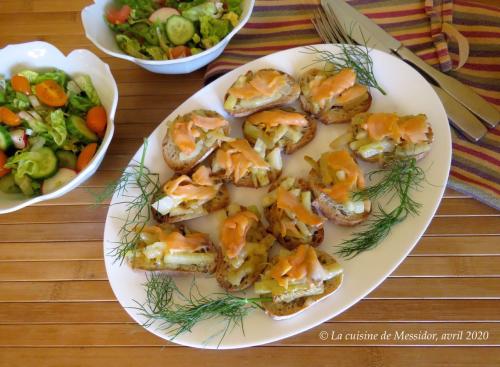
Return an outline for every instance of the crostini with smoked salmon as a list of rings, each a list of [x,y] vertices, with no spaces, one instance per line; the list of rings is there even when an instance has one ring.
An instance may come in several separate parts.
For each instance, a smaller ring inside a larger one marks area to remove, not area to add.
[[[133,250],[129,251],[126,255],[126,261],[132,268],[153,271],[185,272],[196,273],[211,274],[215,271],[218,254],[218,250],[210,240],[208,234],[192,231],[187,227],[183,225],[167,224],[162,224],[155,226],[146,226],[140,230],[137,243]]]
[[[414,157],[418,160],[424,157],[431,149],[433,138],[433,132],[425,114],[403,116],[399,116],[394,113],[362,113],[353,117],[351,125],[352,137],[349,146],[356,156],[366,161],[383,163],[387,157]]]
[[[262,69],[255,71],[248,71],[245,75],[240,75],[228,90],[224,98],[224,109],[231,115],[237,117],[243,117],[262,110],[291,103],[298,99],[300,92],[300,87],[293,77],[281,71],[274,69]]]
[[[229,203],[229,193],[227,188],[221,180],[212,176],[210,168],[203,166],[199,166],[191,175],[176,175],[164,183],[153,199],[151,208],[154,218],[160,223],[173,223],[203,216],[215,211],[226,207]]]
[[[257,139],[253,147],[244,139],[236,139],[234,140],[225,142],[214,154],[212,159],[211,166],[214,176],[218,177],[237,186],[258,188],[266,186],[276,181],[279,177],[283,166],[281,149],[277,147],[269,151],[265,144],[261,139]]]
[[[355,193],[361,190],[365,187],[365,180],[361,169],[349,151],[345,149],[341,150],[323,153],[317,161],[307,156],[305,160],[310,163],[312,167],[308,177],[309,183],[313,193],[314,198],[312,205],[324,216],[333,221],[337,224],[345,226],[354,226],[366,220],[371,212],[371,201],[359,199],[355,198]]]
[[[345,123],[350,122],[351,118],[358,113],[367,111],[371,105],[372,99],[368,87],[358,83],[356,72],[351,68],[346,68],[338,70],[330,70],[314,68],[304,73],[300,79],[300,84],[301,92],[300,101],[303,109],[318,118],[322,123],[327,124]]]
[[[289,249],[293,249],[302,244],[309,244],[315,247],[320,245],[324,238],[324,230],[323,226],[324,220],[318,213],[315,207],[312,206],[312,194],[311,190],[306,182],[292,177],[287,177],[271,186],[268,193],[263,199],[264,214],[269,224],[269,230],[283,246]]]
[[[303,113],[297,112],[292,109],[278,108],[258,112],[247,117],[243,125],[243,133],[245,137],[251,144],[255,144],[257,139],[261,139],[266,145],[266,149],[272,149],[276,147],[282,148],[286,154],[291,154],[307,144],[315,137],[317,126],[316,120]]]
[[[184,115],[178,116],[173,120],[167,122],[167,131],[163,140],[163,155],[166,162],[169,167],[176,172],[181,173],[187,173],[214,151],[227,137],[230,131],[229,122],[216,112],[212,111],[199,109]]]
[[[262,305],[267,314],[274,319],[279,320],[285,319],[295,316],[333,293],[341,286],[343,278],[343,270],[341,266],[332,256],[309,245],[302,244],[292,251],[281,250],[279,255],[273,258],[265,270],[260,280],[255,283],[254,287],[255,291],[261,298],[272,299],[272,301],[265,300]]]
[[[260,214],[255,207],[247,208],[234,203],[227,207],[226,212],[226,216],[223,221],[220,228],[220,249],[215,276],[221,287],[228,291],[238,291],[243,290],[249,287],[258,279],[268,262],[268,253],[275,241],[275,237],[267,232],[265,227],[261,220]]]

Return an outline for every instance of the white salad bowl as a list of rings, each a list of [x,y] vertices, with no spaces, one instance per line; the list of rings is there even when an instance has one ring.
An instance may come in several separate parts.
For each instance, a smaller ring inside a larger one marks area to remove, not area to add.
[[[107,127],[104,137],[94,157],[87,167],[83,170],[71,181],[55,191],[48,194],[31,197],[26,197],[21,194],[7,194],[0,191],[0,214],[9,213],[39,202],[59,197],[74,189],[94,174],[102,161],[112,139],[114,131],[114,118],[118,100],[118,88],[108,65],[104,63],[94,54],[86,50],[75,50],[66,56],[59,50],[49,43],[36,41],[27,43],[10,45],[0,50],[0,74],[7,78],[22,70],[31,69],[36,71],[43,70],[48,70],[56,68],[64,71],[73,77],[79,74],[89,75],[102,103],[106,110],[108,118]]]
[[[138,65],[151,72],[162,74],[183,74],[192,72],[210,63],[221,54],[231,39],[247,22],[251,15],[255,0],[243,0],[242,4],[243,9],[240,21],[237,26],[218,43],[214,46],[198,54],[183,58],[170,60],[144,60],[128,55],[121,50],[116,43],[115,38],[115,34],[107,25],[104,18],[105,10],[110,1],[108,0],[94,0],[95,4],[88,6],[82,10],[81,15],[82,21],[87,38],[95,44],[100,50],[109,55],[130,61]]]

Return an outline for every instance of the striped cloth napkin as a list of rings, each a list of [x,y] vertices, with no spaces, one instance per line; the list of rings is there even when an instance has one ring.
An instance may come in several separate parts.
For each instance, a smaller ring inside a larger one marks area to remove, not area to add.
[[[427,62],[467,84],[491,103],[500,108],[500,5],[484,5],[463,0],[351,0],[350,4],[376,22]],[[312,12],[318,5],[318,0],[257,0],[252,17],[242,30],[235,36],[221,56],[208,66],[205,77],[208,81],[256,58],[284,49],[321,42],[310,21]],[[453,131],[453,157],[448,187],[472,196],[485,203],[500,210],[500,126],[491,130],[480,142],[472,143]]]

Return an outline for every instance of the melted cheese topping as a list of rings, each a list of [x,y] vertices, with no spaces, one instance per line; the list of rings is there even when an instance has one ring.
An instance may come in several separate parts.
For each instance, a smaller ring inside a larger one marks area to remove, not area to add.
[[[280,186],[277,190],[277,207],[280,209],[288,210],[294,213],[300,221],[307,225],[313,226],[317,226],[323,223],[322,219],[317,215],[309,211],[306,207],[302,205],[298,198],[284,188]]]
[[[211,117],[203,116],[193,112],[181,118],[178,118],[172,125],[171,135],[175,145],[178,147],[180,151],[186,154],[189,154],[195,151],[196,147],[196,138],[200,137],[201,133],[200,129],[206,132],[227,126],[229,122],[220,117]]]
[[[222,226],[220,236],[221,245],[225,252],[226,256],[230,259],[235,258],[242,250],[246,243],[246,236],[253,223],[258,221],[258,217],[250,211],[246,210],[245,211],[241,211],[225,219]]]
[[[163,190],[169,196],[186,201],[187,200],[193,200],[208,201],[212,199],[216,196],[218,189],[213,181],[209,176],[211,170],[201,165],[193,174],[191,179],[188,175],[183,175],[169,181],[164,185]]]
[[[335,176],[338,171],[343,171],[345,176],[343,179],[336,182],[330,187],[321,190],[331,197],[335,201],[339,203],[345,203],[349,201],[349,194],[357,188],[363,188],[365,185],[364,177],[359,167],[347,150],[341,150],[333,152],[329,152],[322,155],[322,159],[326,159],[329,167],[333,171]]]
[[[243,139],[239,139],[227,143],[224,147],[218,150],[215,157],[215,162],[226,171],[226,176],[234,175],[235,182],[238,182],[241,178],[245,176],[252,167],[266,169],[270,169],[270,165],[251,147],[247,140]]]
[[[274,109],[272,110],[264,111],[256,113],[250,116],[247,121],[255,125],[259,124],[263,124],[269,127],[275,127],[280,125],[297,126],[307,126],[308,122],[304,115],[296,112],[291,112],[278,109]]]
[[[279,285],[288,288],[288,281],[294,281],[301,280],[305,278],[313,282],[318,282],[324,280],[325,276],[325,272],[317,257],[316,251],[311,246],[302,244],[288,256],[281,257],[278,261],[270,270],[271,277],[276,280]]]
[[[242,86],[233,86],[227,92],[237,98],[246,99],[250,99],[263,96],[271,96],[277,93],[280,88],[286,83],[286,76],[275,70],[260,70],[254,73],[252,78]]]
[[[341,69],[338,73],[321,80],[314,80],[311,84],[311,95],[313,100],[319,103],[323,101],[339,95],[346,90],[354,86],[356,79],[356,74],[354,70],[349,68]]]

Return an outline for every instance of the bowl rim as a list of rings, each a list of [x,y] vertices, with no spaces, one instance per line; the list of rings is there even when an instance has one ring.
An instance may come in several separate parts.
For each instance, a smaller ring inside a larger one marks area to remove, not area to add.
[[[119,58],[131,61],[137,64],[162,66],[167,65],[181,64],[203,58],[205,56],[219,49],[223,45],[231,40],[234,35],[241,30],[251,17],[255,3],[255,0],[242,0],[244,1],[248,1],[250,4],[248,12],[245,17],[240,20],[237,26],[232,29],[225,37],[212,47],[197,54],[182,58],[166,60],[147,60],[138,58],[128,55],[123,52],[115,52],[105,47],[101,44],[87,31],[86,24],[84,20],[84,14],[90,11],[92,7],[97,6],[97,0],[94,0],[94,3],[83,8],[80,14],[83,27],[87,38],[100,50],[109,55]],[[111,33],[113,31],[108,28]]]
[[[75,49],[70,51],[67,55],[54,45],[48,42],[42,41],[31,41],[22,43],[10,44],[0,49],[0,52],[18,48],[28,48],[43,47],[58,57],[63,57],[66,61],[72,54],[82,54],[94,59],[94,61],[101,64],[112,82],[111,86],[113,91],[113,100],[111,104],[110,111],[108,111],[108,125],[106,133],[96,153],[86,168],[79,172],[75,178],[58,189],[50,193],[27,198],[14,205],[7,208],[0,209],[0,215],[14,212],[31,205],[41,202],[57,198],[73,190],[93,175],[98,168],[95,164],[100,164],[104,158],[107,150],[113,138],[115,127],[114,119],[117,107],[119,96],[118,88],[114,77],[108,64],[103,61],[91,51],[86,49]],[[16,60],[16,63],[21,63],[23,60]]]

